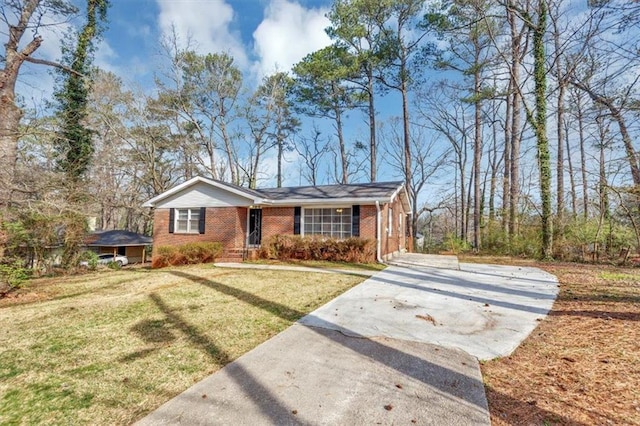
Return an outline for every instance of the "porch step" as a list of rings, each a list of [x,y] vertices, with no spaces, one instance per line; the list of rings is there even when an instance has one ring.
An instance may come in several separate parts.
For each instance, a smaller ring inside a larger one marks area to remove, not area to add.
[[[241,262],[248,259],[253,260],[258,259],[259,249],[257,248],[251,248],[249,249],[239,248],[226,249],[222,254],[221,257],[216,259],[216,263],[234,263]]]

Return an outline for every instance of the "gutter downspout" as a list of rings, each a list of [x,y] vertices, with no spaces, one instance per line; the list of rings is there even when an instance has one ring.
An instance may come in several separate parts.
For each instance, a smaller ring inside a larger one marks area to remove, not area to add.
[[[381,214],[380,203],[376,199],[375,203],[377,211],[377,216],[376,239],[376,253],[377,261],[382,264],[385,263],[381,256]]]

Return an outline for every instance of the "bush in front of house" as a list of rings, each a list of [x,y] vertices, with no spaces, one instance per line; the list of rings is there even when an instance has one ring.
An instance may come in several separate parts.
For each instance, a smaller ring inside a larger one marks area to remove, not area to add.
[[[222,244],[218,242],[194,242],[176,246],[164,246],[154,247],[152,259],[152,268],[162,268],[170,265],[175,266],[191,264],[206,263],[214,262],[216,258],[222,254]]]
[[[375,263],[376,259],[375,252],[375,241],[353,237],[341,240],[316,237],[305,237],[285,235],[277,235],[266,240],[261,251],[261,257],[268,259],[291,260],[318,260],[355,263]]]
[[[4,292],[2,288],[13,289],[21,288],[30,277],[31,275],[31,270],[25,267],[23,260],[16,258],[4,258],[0,260],[0,293]]]

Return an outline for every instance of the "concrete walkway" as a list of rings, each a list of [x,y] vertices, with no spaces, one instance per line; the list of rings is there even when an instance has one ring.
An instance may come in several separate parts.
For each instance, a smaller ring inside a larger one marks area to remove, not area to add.
[[[267,270],[274,270],[293,271],[330,274],[341,274],[367,276],[368,277],[372,276],[379,272],[379,270],[349,269],[339,268],[322,268],[288,265],[272,265],[255,263],[214,263],[214,266],[221,268],[242,269]]]
[[[419,264],[411,267],[392,266],[368,279],[302,319],[294,325],[168,402],[137,424],[144,425],[171,424],[199,425],[220,424],[311,424],[316,425],[361,424],[490,425],[489,414],[477,358],[485,359],[508,354],[525,338],[551,307],[557,292],[557,283],[554,277],[532,268],[461,264],[455,270],[429,266],[415,257]]]
[[[427,254],[407,253],[403,253],[394,256],[392,259],[387,262],[389,265],[416,268],[432,268],[458,270],[459,269],[459,265],[457,256],[449,255],[437,255]]]

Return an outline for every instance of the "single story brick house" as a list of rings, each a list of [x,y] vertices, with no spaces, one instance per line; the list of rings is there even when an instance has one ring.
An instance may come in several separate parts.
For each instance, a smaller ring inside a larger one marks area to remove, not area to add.
[[[411,210],[408,195],[402,182],[383,182],[356,184],[290,187],[252,190],[217,180],[195,177],[147,201],[142,207],[154,208],[154,227],[153,242],[155,246],[176,245],[198,241],[217,241],[223,244],[226,259],[230,259],[234,253],[243,253],[260,247],[261,242],[271,236],[281,235],[320,236],[339,239],[353,237],[375,240],[377,244],[377,259],[382,261],[407,248],[406,223]]]

